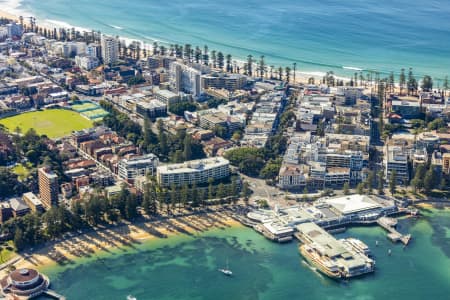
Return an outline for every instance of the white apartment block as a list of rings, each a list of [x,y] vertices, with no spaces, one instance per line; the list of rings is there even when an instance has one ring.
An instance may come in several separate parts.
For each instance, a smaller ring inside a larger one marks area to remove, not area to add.
[[[227,178],[230,174],[230,170],[229,161],[221,157],[214,157],[205,159],[189,161],[183,163],[167,165],[157,167],[157,182],[162,186],[168,187],[173,184],[177,186],[187,184],[189,185],[207,183],[209,179],[218,180],[223,178]]]
[[[201,71],[189,66],[183,64],[178,62],[173,62],[170,66],[169,74],[170,76],[170,83],[171,87],[176,93],[183,92],[191,94],[195,97],[200,96],[201,90]]]
[[[101,56],[101,46],[98,44],[89,44],[86,48],[86,55],[91,56],[89,57],[93,57],[100,58]]]
[[[291,188],[297,189],[304,188],[307,184],[307,178],[309,170],[304,168],[303,166],[297,165],[285,165],[281,167],[279,174],[279,187],[282,189],[293,189]]]
[[[408,154],[405,149],[399,146],[390,146],[386,145],[385,150],[385,157],[384,161],[385,165],[385,178],[387,181],[390,179],[391,175],[394,170],[396,171],[396,180],[402,184],[407,184],[409,181],[409,173],[408,158]]]
[[[135,157],[128,159],[124,158],[119,161],[118,169],[118,173],[119,177],[125,180],[130,181],[134,180],[137,176],[145,176],[149,174],[153,175],[159,163],[159,160],[157,156],[153,154],[148,154],[141,156]]]
[[[77,66],[85,70],[89,70],[88,71],[95,68],[99,66],[99,59],[95,57],[86,55],[79,55],[75,57],[75,62]]]
[[[82,42],[55,42],[50,45],[50,47],[54,54],[60,55],[64,57],[73,57],[80,54],[84,54],[86,50],[86,43]]]
[[[118,58],[119,52],[119,42],[116,38],[107,36],[106,35],[102,35],[101,40],[101,55],[104,64],[112,64],[116,62]]]

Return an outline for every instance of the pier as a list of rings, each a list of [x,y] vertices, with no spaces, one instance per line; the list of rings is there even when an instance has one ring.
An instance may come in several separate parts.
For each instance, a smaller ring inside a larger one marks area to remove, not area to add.
[[[392,218],[384,217],[382,217],[377,220],[377,224],[379,225],[387,231],[389,232],[387,236],[391,241],[396,242],[400,241],[401,242],[406,246],[409,242],[411,238],[411,234],[403,235],[396,230],[395,227],[397,224],[397,220]]]
[[[61,300],[65,300],[67,299],[63,296],[57,293],[54,290],[48,289],[47,290],[43,292],[43,294],[54,299]]]

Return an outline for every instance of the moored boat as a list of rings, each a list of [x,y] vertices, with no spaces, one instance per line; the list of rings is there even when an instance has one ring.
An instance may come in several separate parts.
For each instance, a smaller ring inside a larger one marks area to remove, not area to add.
[[[327,259],[322,256],[313,248],[307,245],[300,245],[299,248],[301,255],[321,273],[327,276],[335,279],[339,279],[343,277],[343,274],[340,272],[339,267],[330,260]]]

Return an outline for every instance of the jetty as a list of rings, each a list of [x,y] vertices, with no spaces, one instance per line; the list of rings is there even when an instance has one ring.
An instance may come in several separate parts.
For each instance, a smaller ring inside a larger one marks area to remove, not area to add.
[[[66,297],[63,296],[59,294],[53,290],[49,289],[48,289],[44,291],[43,294],[54,299],[61,300],[66,300]]]
[[[406,246],[409,242],[411,238],[411,234],[403,235],[396,230],[396,226],[398,222],[397,219],[386,217],[382,217],[378,219],[377,220],[377,224],[381,226],[384,229],[389,232],[387,236],[391,241],[396,242],[400,241],[401,242]]]

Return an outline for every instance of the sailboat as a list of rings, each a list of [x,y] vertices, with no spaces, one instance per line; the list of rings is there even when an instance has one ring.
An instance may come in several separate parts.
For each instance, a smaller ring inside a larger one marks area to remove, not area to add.
[[[229,269],[228,262],[228,258],[227,261],[226,268],[222,269],[219,269],[220,272],[227,276],[232,276],[233,272]]]
[[[128,295],[127,298],[127,300],[137,300],[137,298],[131,295]]]

